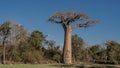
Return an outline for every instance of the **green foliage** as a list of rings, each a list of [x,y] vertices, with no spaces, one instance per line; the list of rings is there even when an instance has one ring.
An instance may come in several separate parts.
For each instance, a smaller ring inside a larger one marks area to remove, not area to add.
[[[120,44],[118,42],[114,41],[109,41],[105,43],[105,47],[103,48],[99,46],[101,45],[95,45],[90,47],[89,49],[89,53],[92,58],[92,60],[97,61],[99,63],[105,63],[112,64],[116,64],[120,63],[120,58],[119,60],[120,54]]]
[[[99,60],[104,60],[105,62],[107,57],[106,53],[106,49],[105,48],[101,48],[99,54],[100,58],[99,56]]]
[[[119,62],[120,62],[119,58],[120,56],[120,44],[115,41],[110,41],[106,42],[106,44],[107,50],[106,48],[107,52],[107,60],[113,62],[115,62],[117,64]]]
[[[90,48],[90,53],[93,59],[95,60],[99,60],[100,56],[100,46],[99,45],[95,45]]]
[[[18,47],[13,45],[8,45],[10,46],[7,46],[6,50],[7,56],[8,57],[6,57],[8,61],[12,61],[11,60],[16,62],[20,62],[21,60],[21,59]]]
[[[5,64],[6,63],[5,60],[6,56],[5,58],[5,43],[9,41],[7,39],[10,34],[10,30],[11,30],[10,26],[10,22],[8,21],[7,21],[1,25],[0,26],[0,38],[2,39],[3,51],[3,60],[2,58],[3,62],[1,63]]]
[[[46,45],[47,43],[48,47],[45,52],[45,57],[51,60],[58,62],[60,62],[61,56],[61,52],[60,47],[55,44],[55,41],[51,40],[47,40]]]
[[[72,36],[72,46],[78,47],[82,47],[82,46],[84,43],[83,39],[76,34]]]
[[[84,43],[83,39],[77,35],[73,35],[72,38],[72,55],[74,60],[76,61],[77,59],[77,61],[82,60],[83,55],[82,54],[83,49],[82,48],[84,47],[82,47]]]
[[[61,56],[61,52],[57,50],[49,49],[47,51],[46,49],[45,56],[45,57],[51,60],[53,60],[57,62],[60,62]]]
[[[25,63],[40,63],[40,62],[43,57],[44,53],[41,51],[37,50],[33,49],[35,50],[27,49],[27,48],[21,52],[21,56],[22,60],[21,61]]]
[[[60,63],[61,55],[62,54],[56,54],[53,56],[53,60],[59,63]]]
[[[37,31],[33,31],[30,36],[29,40],[28,41],[31,45],[33,47],[36,49],[40,49],[42,46],[42,41],[44,40],[44,36],[43,36],[42,32]]]
[[[1,25],[0,26],[0,35],[4,37],[2,38],[7,37],[8,37],[8,36],[10,33],[10,28],[11,30],[10,26],[10,22],[8,21],[7,21]]]
[[[9,21],[6,22],[0,25],[0,43],[0,61],[2,64],[3,60],[3,56],[7,56],[5,58],[7,63],[18,63],[16,62],[25,63],[34,63],[32,64],[39,63],[54,63],[52,62],[60,63],[62,54],[62,49],[59,48],[61,47],[57,45],[54,40],[49,40],[45,39],[44,34],[42,32],[38,31],[34,31],[30,33],[27,32],[23,26],[18,24],[14,24]],[[92,61],[96,61],[100,62],[109,63],[120,64],[120,43],[119,43],[115,41],[109,41],[104,44],[104,47],[100,47],[103,45],[95,45],[87,47],[83,46],[85,45],[83,39],[77,35],[73,35],[72,38],[72,57],[75,63],[76,62],[87,61],[91,60]],[[4,55],[3,53],[3,49],[2,45],[5,45]],[[43,46],[43,43],[45,43],[45,46]]]

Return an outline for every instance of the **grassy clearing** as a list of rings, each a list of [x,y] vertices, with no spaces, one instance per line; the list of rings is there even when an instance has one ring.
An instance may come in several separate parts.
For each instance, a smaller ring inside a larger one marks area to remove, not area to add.
[[[120,68],[120,65],[102,65],[98,64],[84,65],[68,65],[54,64],[12,64],[8,65],[0,65],[0,68]]]

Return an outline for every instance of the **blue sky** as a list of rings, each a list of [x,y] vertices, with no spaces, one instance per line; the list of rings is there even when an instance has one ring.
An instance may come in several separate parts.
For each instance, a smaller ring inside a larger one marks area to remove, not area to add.
[[[46,35],[48,35],[48,39],[51,39],[56,41],[58,45],[59,44],[62,45],[63,41],[64,34],[63,30],[61,26],[57,24],[52,24],[46,20],[50,17],[50,16],[56,12],[69,11],[75,11],[82,12],[87,14],[92,18],[90,19],[99,20],[99,23],[94,25],[94,26],[87,28],[79,28],[74,30],[72,34],[77,34],[83,38],[86,42],[87,43],[92,44],[96,44],[103,43],[107,40],[114,40],[120,42],[120,0],[0,0],[0,23],[2,23],[7,20],[10,19],[18,23],[23,25],[28,31],[38,30],[42,32]]]

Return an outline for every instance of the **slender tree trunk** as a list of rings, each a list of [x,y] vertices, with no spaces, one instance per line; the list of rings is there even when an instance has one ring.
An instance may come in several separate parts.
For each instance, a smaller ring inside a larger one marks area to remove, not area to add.
[[[5,64],[5,38],[3,41],[3,64]]]
[[[72,59],[70,58],[72,58],[72,54],[70,53],[72,53],[71,44],[71,28],[67,28],[63,31],[65,31],[65,36],[64,34],[65,38],[64,36],[64,41],[63,54],[63,63],[67,64],[71,64],[72,63]]]

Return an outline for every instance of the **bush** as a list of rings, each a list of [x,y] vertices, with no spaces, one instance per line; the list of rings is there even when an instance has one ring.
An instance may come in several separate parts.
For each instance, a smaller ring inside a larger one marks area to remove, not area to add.
[[[43,52],[36,50],[25,50],[27,51],[23,52],[21,58],[22,56],[22,61],[25,63],[34,63],[32,64],[36,63],[40,63],[40,59],[41,61],[43,57]]]
[[[53,57],[53,60],[59,63],[60,63],[60,55],[59,54],[55,54]]]

